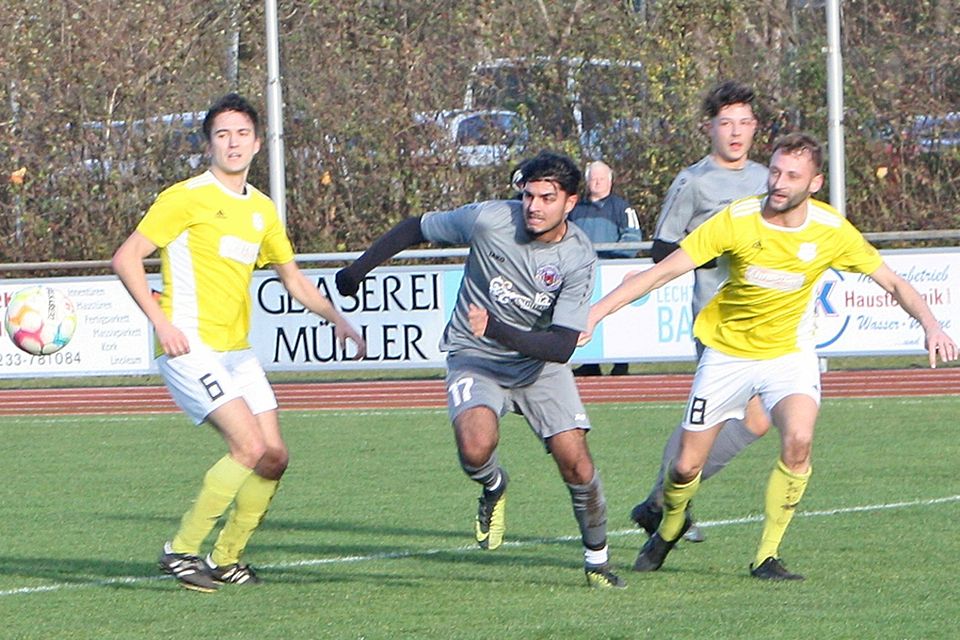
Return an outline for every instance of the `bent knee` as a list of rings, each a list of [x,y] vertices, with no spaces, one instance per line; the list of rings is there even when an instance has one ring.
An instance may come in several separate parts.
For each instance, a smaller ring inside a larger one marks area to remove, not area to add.
[[[245,466],[252,468],[257,468],[266,453],[267,449],[266,445],[260,440],[251,439],[236,446],[231,449],[231,456]]]
[[[460,457],[465,464],[476,467],[482,466],[490,457],[498,446],[499,436],[497,429],[480,429],[458,428],[456,432],[456,442]]]
[[[772,422],[769,416],[764,413],[751,415],[749,414],[744,418],[744,423],[747,429],[757,437],[761,437],[767,433],[772,426]]]
[[[674,462],[670,474],[671,478],[676,482],[680,484],[686,484],[695,479],[703,470],[703,463],[692,462],[679,459]]]
[[[592,461],[588,457],[571,464],[565,464],[559,463],[558,466],[561,475],[566,483],[571,484],[584,485],[590,483],[594,478],[596,471]]]
[[[812,447],[812,438],[803,438],[788,438],[784,440],[782,456],[784,463],[792,470],[800,467],[804,467],[808,464],[811,457]]]
[[[258,474],[264,477],[272,479],[279,479],[283,474],[287,468],[289,463],[289,453],[287,447],[267,447],[256,467]]]

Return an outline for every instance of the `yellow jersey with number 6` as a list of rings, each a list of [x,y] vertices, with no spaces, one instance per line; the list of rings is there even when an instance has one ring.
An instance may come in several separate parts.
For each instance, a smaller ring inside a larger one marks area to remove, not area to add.
[[[809,199],[807,217],[801,227],[789,228],[768,223],[761,215],[764,197],[751,197],[734,202],[696,229],[679,244],[698,266],[723,254],[728,261],[728,278],[717,294],[695,319],[694,334],[703,344],[732,356],[754,359],[768,359],[814,347],[815,288],[821,275],[829,268],[870,274],[883,264],[880,253],[865,240],[860,232],[829,204]]]
[[[239,194],[225,187],[210,171],[174,185],[161,193],[138,225],[137,230],[160,248],[163,288],[160,298],[160,305],[172,323],[192,341],[198,339],[215,351],[228,351],[248,348],[251,307],[250,285],[253,269],[270,264],[283,264],[294,259],[293,250],[273,203],[268,197],[250,185],[246,185],[245,194]]]

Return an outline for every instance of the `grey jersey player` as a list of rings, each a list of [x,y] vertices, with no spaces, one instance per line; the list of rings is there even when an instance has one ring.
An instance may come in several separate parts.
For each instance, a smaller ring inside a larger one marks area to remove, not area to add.
[[[442,244],[468,244],[470,249],[456,304],[440,345],[447,353],[448,410],[453,425],[460,462],[465,474],[483,486],[475,520],[475,537],[480,548],[493,551],[503,543],[508,476],[498,462],[499,419],[509,411],[521,413],[552,455],[569,490],[584,547],[585,574],[589,587],[620,588],[625,583],[609,569],[606,535],[606,504],[602,484],[587,447],[586,434],[590,426],[568,363],[587,320],[597,258],[588,237],[566,218],[576,203],[582,174],[569,157],[545,151],[522,163],[518,186],[523,200],[476,203],[403,221],[376,241],[356,261],[336,274],[337,289],[344,295],[354,295],[368,271],[405,248],[426,241]]]
[[[483,366],[495,373],[504,386],[520,386],[535,380],[544,367],[545,358],[531,356],[490,337],[474,335],[469,322],[469,309],[473,306],[487,310],[499,321],[522,331],[543,331],[554,325],[580,331],[584,329],[593,285],[596,258],[589,238],[575,225],[569,226],[564,237],[558,242],[544,242],[534,237],[518,241],[517,230],[524,227],[524,209],[520,201],[490,201],[468,205],[452,211],[427,213],[421,219],[421,230],[425,239],[438,244],[469,244],[471,248],[455,307],[441,342],[441,349],[458,358],[480,359]]]
[[[704,99],[703,110],[706,121],[703,127],[711,139],[711,152],[696,163],[680,171],[667,193],[656,228],[651,255],[657,263],[674,251],[685,236],[732,201],[766,192],[768,172],[766,167],[747,158],[758,126],[753,110],[754,93],[750,88],[728,80],[714,87]],[[721,470],[740,451],[769,430],[772,422],[755,397],[748,405],[744,420],[734,419],[727,421],[714,443],[702,475],[704,480]],[[651,535],[656,530],[661,518],[664,471],[679,450],[682,428],[678,425],[665,446],[659,473],[648,497],[632,509],[631,518]],[[726,279],[726,268],[721,259],[720,264],[710,263],[699,266],[694,272],[693,318],[712,299]],[[683,537],[696,542],[705,539],[699,528],[694,523]],[[702,346],[697,341],[697,353],[701,354]]]
[[[711,153],[696,163],[682,170],[673,181],[663,204],[654,235],[654,260],[658,262],[676,248],[684,237],[732,201],[753,195],[766,193],[767,167],[744,157],[743,166],[733,166],[717,158]],[[726,270],[720,265],[709,265],[698,268],[695,272],[694,295],[692,305],[694,318],[716,293],[726,276]]]

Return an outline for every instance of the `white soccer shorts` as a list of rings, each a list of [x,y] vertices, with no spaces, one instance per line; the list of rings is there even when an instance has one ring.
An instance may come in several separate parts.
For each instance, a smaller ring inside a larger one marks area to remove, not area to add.
[[[758,395],[769,414],[778,402],[789,395],[802,394],[810,396],[819,406],[821,395],[819,362],[814,352],[800,352],[765,360],[757,360],[734,357],[707,347],[699,361],[682,424],[683,428],[692,431],[703,431],[722,423],[731,418],[743,418],[746,405],[752,396]]]
[[[278,408],[276,397],[259,361],[252,349],[236,351],[219,352],[203,347],[197,348],[192,345],[189,353],[173,358],[163,355],[158,358],[158,368],[176,404],[199,426],[211,412],[235,398],[243,398],[254,415]]]

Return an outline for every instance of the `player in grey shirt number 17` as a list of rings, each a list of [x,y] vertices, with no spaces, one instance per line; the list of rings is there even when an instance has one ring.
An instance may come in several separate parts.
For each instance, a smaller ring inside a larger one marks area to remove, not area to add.
[[[606,534],[606,504],[601,480],[587,447],[586,434],[590,428],[568,361],[586,324],[597,258],[589,238],[566,218],[576,203],[582,174],[567,156],[544,152],[522,163],[522,201],[491,201],[466,205],[450,211],[439,211],[404,220],[373,243],[356,261],[336,274],[337,288],[342,295],[355,295],[368,272],[400,251],[421,242],[470,246],[455,308],[439,345],[447,354],[448,409],[453,425],[460,463],[466,475],[483,486],[475,520],[475,535],[478,545],[487,551],[503,544],[508,477],[498,460],[499,419],[510,411],[521,413],[554,459],[570,493],[583,544],[587,585],[600,588],[624,587],[623,581],[610,570]]]

